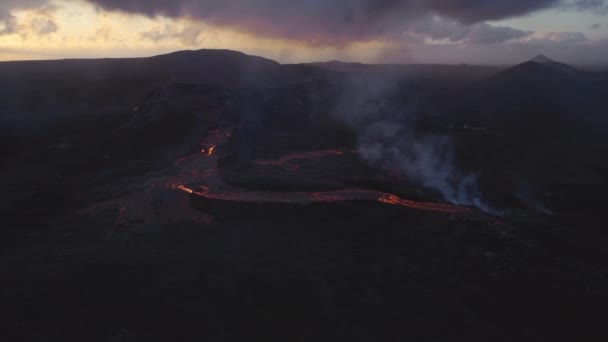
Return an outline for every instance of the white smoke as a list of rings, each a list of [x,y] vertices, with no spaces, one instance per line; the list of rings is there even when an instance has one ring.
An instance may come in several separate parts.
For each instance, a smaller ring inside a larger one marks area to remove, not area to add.
[[[363,160],[376,167],[399,171],[411,181],[426,188],[435,190],[443,196],[445,200],[458,205],[475,206],[485,211],[495,213],[497,212],[485,204],[478,186],[478,174],[461,171],[456,164],[453,140],[448,136],[432,133],[419,132],[414,128],[418,117],[415,103],[404,102],[403,89],[400,85],[403,75],[392,78],[368,76],[356,79],[354,87],[349,90],[339,104],[337,112],[339,116],[355,129],[358,135],[358,153]]]
[[[451,139],[444,136],[425,134],[416,134],[401,122],[393,121],[377,121],[361,127],[359,131],[358,152],[361,158],[372,165],[388,169],[398,170],[412,181],[427,188],[436,190],[448,201],[455,204],[482,206],[481,195],[477,186],[477,175],[472,173],[464,173],[456,167]]]

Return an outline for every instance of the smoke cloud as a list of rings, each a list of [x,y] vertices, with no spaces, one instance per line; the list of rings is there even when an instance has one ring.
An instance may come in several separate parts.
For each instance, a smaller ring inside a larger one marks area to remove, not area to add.
[[[481,206],[481,197],[477,188],[477,176],[473,174],[465,174],[456,167],[451,139],[445,136],[426,134],[416,134],[402,122],[394,120],[374,122],[360,131],[358,152],[362,158],[371,164],[386,168],[398,170],[414,182],[441,193],[446,200],[455,204]]]
[[[478,188],[477,175],[460,170],[456,162],[452,139],[447,136],[431,133],[422,133],[415,129],[416,122],[418,118],[415,100],[402,101],[403,96],[399,94],[402,88],[401,80],[408,75],[396,75],[392,77],[385,75],[359,75],[353,81],[353,85],[345,94],[336,111],[336,115],[355,129],[358,135],[358,152],[361,158],[372,166],[385,169],[396,170],[408,178],[411,182],[436,191],[449,202],[460,205],[475,206],[488,212],[498,213],[483,202],[481,193]]]

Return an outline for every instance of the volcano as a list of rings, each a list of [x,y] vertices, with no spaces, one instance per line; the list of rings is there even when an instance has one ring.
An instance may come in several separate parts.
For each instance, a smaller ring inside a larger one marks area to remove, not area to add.
[[[413,65],[371,65],[337,62],[288,65],[231,50],[181,51],[151,58],[22,62],[0,63],[1,202],[2,236],[0,329],[6,340],[166,341],[171,340],[368,340],[498,341],[529,340],[596,340],[607,337],[600,313],[607,305],[608,274],[603,206],[608,180],[608,145],[603,100],[607,73],[584,71],[541,56],[512,67]]]
[[[564,73],[573,74],[581,72],[576,68],[566,64],[557,62],[543,55],[539,55],[530,60],[530,62],[539,64]]]

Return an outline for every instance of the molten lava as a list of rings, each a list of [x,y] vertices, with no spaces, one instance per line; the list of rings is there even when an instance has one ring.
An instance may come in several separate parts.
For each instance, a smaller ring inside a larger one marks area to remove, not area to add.
[[[194,195],[214,200],[240,202],[273,203],[298,203],[302,204],[318,202],[342,202],[352,200],[369,200],[391,205],[395,205],[417,210],[442,212],[456,214],[470,212],[469,208],[448,204],[444,204],[425,202],[421,202],[403,199],[395,195],[374,190],[356,189],[348,189],[336,191],[318,192],[268,192],[258,191],[211,193],[207,187],[201,187],[203,191],[195,191],[184,186],[177,186],[176,188]]]
[[[211,157],[189,165],[199,167],[203,166],[208,169],[204,171],[192,170],[182,173],[178,176],[170,178],[168,188],[181,191],[191,195],[197,196],[212,200],[238,202],[263,203],[282,203],[305,204],[320,202],[341,202],[355,200],[366,200],[391,205],[404,207],[417,210],[434,211],[454,214],[470,212],[469,208],[454,205],[423,202],[403,199],[393,194],[373,190],[359,189],[346,189],[337,191],[315,192],[281,192],[245,190],[232,187],[224,183],[218,176],[217,159],[213,154],[219,144],[223,143],[230,135],[217,130],[209,132],[209,136],[200,145],[205,146],[200,152]],[[257,160],[253,162],[258,165],[277,167],[289,171],[298,171],[300,167],[300,162],[304,160],[344,155],[347,151],[331,149],[333,150],[326,150],[305,152],[290,154],[275,160]]]
[[[169,185],[168,188],[176,190],[180,190],[186,192],[190,194],[192,194],[195,192],[191,189],[186,187],[187,186],[181,185]]]
[[[184,191],[188,193],[193,194],[194,192],[193,190],[182,185],[181,185],[177,187],[179,188],[177,189]]]
[[[208,134],[200,143],[201,148],[200,153],[205,156],[212,156],[218,146],[226,141],[231,137],[231,133],[228,132],[224,133],[221,130],[218,129],[208,132]],[[175,166],[179,165],[184,162],[190,161],[200,155],[197,153],[186,156],[175,161]]]
[[[208,148],[203,148],[201,151],[202,154],[207,155],[212,155],[216,147],[217,146],[212,146]]]
[[[449,204],[443,204],[424,202],[420,202],[409,200],[402,199],[394,195],[386,194],[377,199],[379,202],[392,205],[397,205],[419,210],[432,211],[444,212],[449,213],[465,213],[471,210],[468,208],[462,207]]]

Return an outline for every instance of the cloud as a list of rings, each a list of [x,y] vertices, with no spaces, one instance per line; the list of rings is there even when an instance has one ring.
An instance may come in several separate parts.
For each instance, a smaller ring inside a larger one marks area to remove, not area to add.
[[[581,32],[538,32],[522,39],[517,39],[500,44],[487,45],[479,44],[470,44],[461,49],[449,44],[435,44],[409,43],[410,61],[418,63],[455,63],[512,65],[528,60],[539,54],[543,54],[555,60],[570,64],[592,66],[607,65],[605,56],[608,56],[608,39],[593,40],[588,38]],[[382,60],[385,55],[381,55],[378,62],[401,62],[398,60]]]
[[[603,0],[579,0],[575,2],[575,7],[580,10],[590,10],[600,14],[606,14],[608,11],[608,4]]]
[[[0,12],[0,36],[2,35],[11,34],[15,32],[16,32],[17,27],[17,23],[16,19],[13,15],[9,14],[4,14],[3,16]]]
[[[534,33],[533,31],[523,30],[500,26],[493,26],[483,23],[485,24],[480,24],[473,27],[466,42],[478,45],[483,45],[496,44],[505,42],[516,39],[524,38]]]
[[[594,13],[598,15],[603,15],[608,14],[608,1],[604,0],[565,0],[560,6],[562,10],[588,11]]]
[[[489,20],[496,20],[528,14],[535,11],[553,6],[559,3],[559,0],[517,0],[503,1],[481,0],[434,0],[430,2],[432,7],[437,13],[469,23],[479,22]]]
[[[280,0],[160,0],[155,1],[141,0],[88,0],[108,9],[135,12],[150,15],[180,16],[188,14],[206,18],[233,17],[254,16],[265,17],[269,20],[279,19],[271,15],[282,15],[290,17],[307,17],[312,20],[316,16],[339,23],[343,23],[375,19],[395,12],[400,17],[410,17],[424,13],[432,12],[466,22],[476,22],[506,18],[525,14],[557,4],[560,0],[512,0],[507,2],[491,0],[338,0],[331,1],[315,0],[292,2]],[[579,2],[587,2],[599,0],[580,0]]]
[[[580,9],[596,9],[600,7],[604,6],[604,0],[578,0],[573,4]]]
[[[176,27],[175,25],[167,24],[163,27],[158,27],[148,31],[140,32],[140,37],[151,40],[155,43],[176,39],[186,46],[195,46],[201,43],[202,35],[202,30],[197,27],[188,24],[186,27]]]
[[[5,35],[15,33],[18,29],[18,25],[16,17],[13,14],[14,10],[23,9],[39,8],[43,7],[47,4],[47,0],[0,0],[0,35]],[[47,30],[51,28],[50,26],[47,26]]]
[[[31,8],[40,7],[46,4],[48,0],[2,0],[0,3],[0,16],[6,15],[17,9],[24,9]]]
[[[500,26],[493,26],[486,23],[481,23],[468,25],[452,20],[447,20],[439,17],[427,18],[429,19],[420,20],[412,24],[406,35],[406,39],[413,37],[420,42],[429,39],[437,41],[445,41],[451,43],[461,43],[471,45],[488,45],[502,43],[515,39],[519,39],[529,36],[535,32]]]
[[[104,25],[96,29],[95,34],[91,39],[92,41],[96,41],[100,39],[107,43],[108,42],[112,39],[113,31],[112,27],[108,25]]]
[[[0,20],[6,19],[14,10],[21,9],[25,9],[41,7],[47,4],[47,0],[2,0],[0,3]]]
[[[581,32],[547,32],[549,33],[544,33],[540,35],[540,39],[555,43],[571,44],[584,43],[589,41],[587,37]]]
[[[52,18],[46,17],[38,17],[33,19],[31,23],[31,27],[34,32],[39,35],[45,35],[50,34],[56,32],[59,28]]]
[[[283,62],[305,62],[319,60],[341,59],[351,61],[399,63],[412,62],[426,63],[513,64],[542,53],[570,63],[605,63],[606,44],[588,39],[580,32],[534,32],[483,21],[488,18],[515,16],[546,8],[562,11],[568,5],[571,11],[595,11],[608,1],[582,1],[570,0],[511,2],[512,8],[507,9],[496,1],[466,0],[373,0],[294,1],[262,0],[146,0],[49,0],[51,5],[44,0],[0,0],[0,35],[14,33],[3,47],[36,51],[37,58],[43,54],[64,57],[86,56],[91,57],[148,55],[186,48],[228,48],[277,59]],[[582,25],[600,24],[602,30],[606,25],[594,19]],[[3,53],[14,60],[15,52]],[[149,16],[127,15],[123,13],[137,13]],[[596,30],[593,37],[603,34]],[[172,18],[153,16],[163,14]],[[120,10],[110,14],[109,9]],[[92,24],[83,26],[83,21]]]
[[[307,43],[309,47],[343,46],[366,41],[405,41],[420,39],[442,40],[473,45],[492,45],[526,37],[534,32],[505,27],[492,26],[484,22],[525,15],[540,10],[553,7],[583,10],[594,10],[605,7],[604,0],[512,0],[508,1],[482,0],[304,0],[294,1],[272,0],[84,0],[103,10],[119,11],[144,15],[152,17],[159,16],[200,20],[221,28],[227,28],[269,38],[289,39]],[[178,40],[184,45],[193,46],[200,42],[201,32],[195,28],[180,29],[165,27],[159,27],[142,32],[140,37],[156,42]],[[15,30],[14,18],[10,17],[12,9],[41,7],[49,0],[2,0],[0,7],[0,32],[8,33]],[[53,30],[53,23],[48,22],[48,26],[37,31],[43,33]]]
[[[402,33],[407,30],[410,24],[422,17],[438,16],[464,24],[473,24],[522,15],[559,4],[563,0],[513,0],[509,1],[479,0],[338,0],[331,1],[321,0],[294,1],[272,0],[160,0],[153,1],[140,0],[87,0],[107,10],[115,10],[152,16],[185,17],[202,20],[215,25],[230,27],[267,36],[308,41],[313,44],[336,44],[353,41],[371,40]],[[500,29],[494,37],[499,38],[501,32],[504,37],[523,34]],[[490,33],[486,30],[478,32],[480,41],[493,41],[486,34]]]

